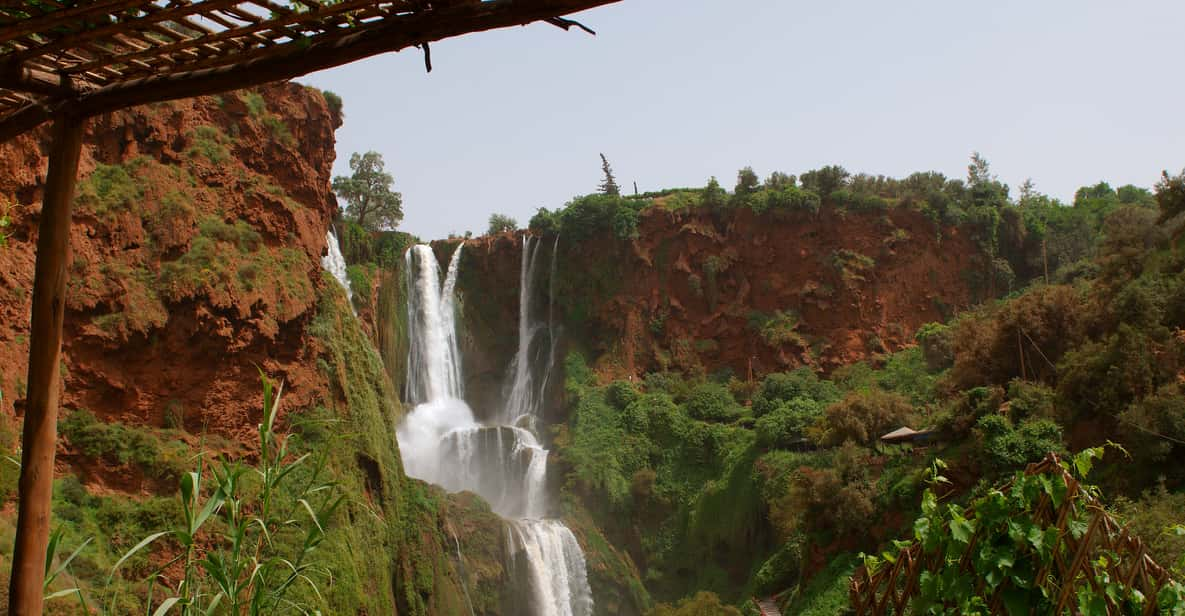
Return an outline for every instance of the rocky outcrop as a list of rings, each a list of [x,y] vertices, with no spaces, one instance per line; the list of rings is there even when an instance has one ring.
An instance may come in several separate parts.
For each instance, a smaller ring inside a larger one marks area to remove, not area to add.
[[[317,375],[304,329],[323,283],[318,263],[335,202],[329,187],[336,125],[340,124],[318,92],[291,82],[251,91],[137,107],[90,120],[83,149],[71,240],[73,253],[65,321],[63,407],[88,409],[102,420],[210,431],[243,443],[252,443],[258,394],[257,366],[287,383],[291,408],[305,408],[327,393],[324,379]],[[46,167],[47,131],[43,130],[0,146],[0,201],[10,217],[6,245],[0,249],[0,381],[5,414],[21,411],[28,347],[28,324],[37,226]]]

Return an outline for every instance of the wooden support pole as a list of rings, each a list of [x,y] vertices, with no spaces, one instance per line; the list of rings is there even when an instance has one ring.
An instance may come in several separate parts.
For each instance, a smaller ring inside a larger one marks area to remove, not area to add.
[[[39,616],[42,612],[46,551],[49,537],[60,380],[60,357],[68,264],[70,259],[69,238],[72,206],[85,120],[64,114],[54,116],[48,174],[39,225],[33,294],[27,393],[22,439],[22,463],[19,482],[19,512],[10,586],[9,613],[13,616]]]

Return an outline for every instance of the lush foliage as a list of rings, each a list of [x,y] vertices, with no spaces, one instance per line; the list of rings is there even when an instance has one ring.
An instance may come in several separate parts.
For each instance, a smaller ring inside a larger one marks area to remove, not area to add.
[[[553,212],[541,207],[529,223],[529,229],[542,233],[558,233],[564,237],[575,240],[587,240],[602,232],[607,232],[619,239],[630,239],[637,237],[641,211],[648,205],[645,200],[630,199],[612,194],[594,194],[573,199],[561,209]]]
[[[1170,580],[1156,597],[1145,596],[1130,580],[1115,577],[1109,565],[1125,557],[1106,544],[1096,544],[1087,560],[1079,561],[1078,550],[1070,540],[1087,542],[1087,532],[1108,532],[1089,523],[1096,510],[1083,500],[1095,498],[1095,490],[1088,486],[1074,492],[1059,473],[1028,474],[1017,472],[1007,489],[992,489],[971,502],[971,513],[954,503],[943,506],[935,492],[928,489],[923,496],[920,517],[914,522],[914,537],[926,561],[939,563],[921,571],[917,596],[909,603],[913,614],[989,614],[997,596],[1008,614],[1048,613],[1069,590],[1074,607],[1082,614],[1109,614],[1108,602],[1130,613],[1141,613],[1147,601],[1158,605],[1162,613],[1176,613],[1185,603],[1185,587]],[[1063,465],[1081,478],[1090,472],[1094,459],[1102,457],[1102,448],[1085,450]],[[865,557],[865,565],[871,573],[896,562],[897,554],[886,552],[882,558]],[[1072,577],[1062,579],[1054,561],[1084,567]],[[1054,512],[1067,511],[1064,520],[1041,512],[1041,503],[1050,503]],[[948,481],[935,472],[935,482]]]

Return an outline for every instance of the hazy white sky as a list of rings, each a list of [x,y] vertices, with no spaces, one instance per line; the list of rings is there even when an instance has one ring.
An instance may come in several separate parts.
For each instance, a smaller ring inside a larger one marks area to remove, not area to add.
[[[624,190],[703,185],[712,174],[730,188],[740,167],[751,164],[762,177],[777,169],[795,174],[833,162],[855,171],[901,176],[917,170],[936,170],[962,178],[970,151],[981,150],[1001,178],[1014,186],[1031,176],[1040,190],[1067,200],[1078,186],[1103,180],[1151,186],[1163,168],[1179,170],[1185,165],[1184,1],[1180,0],[888,0],[736,0],[720,1],[626,0],[575,17],[598,32],[596,37],[539,24],[443,41],[432,46],[434,71],[425,75],[421,54],[416,49],[374,58],[300,79],[343,96],[346,121],[338,134],[336,174],[347,173],[350,152],[379,150],[404,197],[405,229],[428,240],[467,230],[482,233],[491,212],[510,214],[523,226],[538,207],[556,208],[575,195],[594,191],[600,179],[599,151],[609,157]]]

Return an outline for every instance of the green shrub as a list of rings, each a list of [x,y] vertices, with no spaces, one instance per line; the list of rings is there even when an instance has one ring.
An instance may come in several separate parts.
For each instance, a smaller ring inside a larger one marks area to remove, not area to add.
[[[846,287],[854,290],[859,284],[867,281],[867,275],[875,268],[875,261],[870,257],[848,249],[840,249],[832,253],[830,259],[831,266],[835,270]]]
[[[373,289],[372,288],[373,283],[371,266],[365,265],[351,265],[347,267],[347,279],[349,283],[352,294],[361,303],[366,304],[367,298],[371,297]]]
[[[637,389],[631,382],[623,380],[618,380],[613,382],[607,387],[606,394],[607,401],[613,406],[618,409],[624,409],[631,405],[640,395]]]
[[[564,365],[566,378],[570,384],[576,384],[581,386],[592,385],[595,380],[594,376],[583,355],[578,352],[571,352],[566,355]]]
[[[804,338],[797,330],[801,322],[800,316],[793,310],[778,310],[772,315],[767,315],[757,312],[749,313],[749,326],[757,332],[766,345],[776,349],[786,345],[793,345],[799,348],[805,348],[809,346]]]
[[[344,116],[343,111],[343,100],[339,95],[331,91],[323,90],[321,92],[331,113],[338,116]]]
[[[555,227],[555,220],[558,220],[558,230],[564,237],[576,240],[584,240],[594,237],[598,232],[610,231],[619,239],[631,239],[637,236],[639,213],[650,203],[608,194],[593,194],[575,198],[557,212],[551,213],[542,208],[532,219],[531,228],[546,231]]]
[[[945,370],[954,364],[954,354],[952,346],[952,332],[950,326],[939,323],[928,323],[919,328],[915,335],[916,340],[921,348],[928,368],[933,371]]]
[[[208,125],[196,127],[190,135],[190,147],[185,151],[189,157],[200,156],[215,164],[220,164],[231,159],[231,154],[226,144],[230,141],[223,132],[216,127]]]
[[[1009,410],[1008,415],[1012,421],[1021,421],[1028,418],[1056,419],[1055,403],[1056,399],[1056,392],[1051,388],[1042,384],[1023,381],[1017,379],[1010,383],[1007,392]]]
[[[888,201],[876,195],[841,189],[829,194],[829,200],[839,208],[854,212],[872,212],[885,211],[890,207]]]
[[[777,212],[783,211],[788,212],[802,212],[812,214],[817,213],[820,208],[820,198],[816,193],[790,185],[782,188],[770,188],[765,191],[765,210]]]
[[[232,223],[228,223],[217,217],[208,217],[199,222],[199,234],[215,240],[235,245],[240,252],[250,252],[258,249],[262,242],[261,236],[250,224],[243,220],[236,220]]]
[[[1023,469],[1027,464],[1038,461],[1050,452],[1064,453],[1061,429],[1057,424],[1047,419],[1031,419],[1023,421],[1016,428],[1006,416],[995,414],[983,416],[976,424],[975,432],[986,468],[992,472],[1001,473]]]
[[[178,478],[182,472],[187,448],[178,441],[163,442],[161,438],[143,428],[131,427],[123,424],[101,422],[88,410],[74,410],[58,423],[63,437],[82,454],[92,458],[100,458],[112,464],[133,464],[150,476],[161,479]]]
[[[806,436],[807,429],[816,423],[823,414],[824,405],[805,396],[781,402],[776,408],[756,420],[755,427],[758,444],[764,447],[788,447],[794,445]]]
[[[727,387],[716,383],[702,383],[693,389],[686,404],[689,413],[691,417],[705,421],[730,421],[735,419],[740,415],[736,403]]]
[[[247,109],[249,114],[252,118],[258,118],[266,114],[268,110],[266,102],[262,95],[255,91],[246,90],[240,92],[240,97]]]
[[[824,404],[828,404],[840,397],[839,391],[832,382],[819,379],[810,367],[803,367],[790,372],[769,374],[763,380],[759,390],[753,399],[752,409],[755,416],[760,417],[778,408],[782,402],[803,398]]]
[[[77,183],[75,202],[82,207],[87,207],[97,214],[104,215],[132,207],[143,195],[143,191],[139,184],[128,171],[127,167],[120,165],[108,165],[99,163],[91,174]]]
[[[820,426],[820,443],[829,446],[839,445],[849,440],[859,444],[868,445],[874,443],[881,435],[907,424],[913,417],[913,408],[908,399],[898,394],[875,390],[851,392],[841,400],[827,407],[824,418]]]
[[[722,604],[720,599],[715,593],[700,591],[692,597],[684,598],[674,606],[663,603],[657,605],[647,613],[647,616],[741,616],[741,612],[732,606]]]
[[[278,141],[285,145],[292,146],[296,146],[296,141],[287,124],[282,118],[276,115],[269,114],[263,118],[262,123]]]

